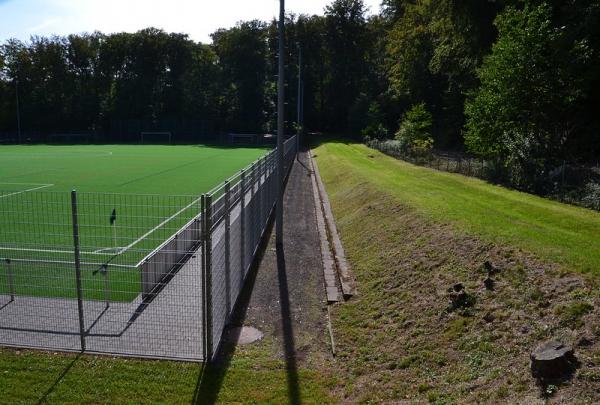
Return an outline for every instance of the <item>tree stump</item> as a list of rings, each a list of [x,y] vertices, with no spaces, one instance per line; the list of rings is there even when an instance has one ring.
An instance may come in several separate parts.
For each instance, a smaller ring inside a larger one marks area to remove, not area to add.
[[[538,346],[531,354],[531,368],[533,376],[540,379],[551,379],[563,377],[571,374],[576,363],[573,348],[556,341],[548,341]]]

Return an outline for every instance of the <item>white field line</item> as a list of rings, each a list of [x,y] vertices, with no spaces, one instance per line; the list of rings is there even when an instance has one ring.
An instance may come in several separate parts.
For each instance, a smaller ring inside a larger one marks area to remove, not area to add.
[[[36,187],[24,190],[23,190],[0,196],[0,199],[24,193],[42,189],[45,188],[52,187],[55,185],[53,184],[44,184],[37,187]],[[1,184],[12,184],[10,183],[0,183]],[[16,184],[26,184],[24,183],[13,183]]]
[[[8,247],[1,247],[0,245],[0,250],[6,250],[31,252],[48,253],[56,253],[73,254],[75,253],[71,250],[64,251],[64,250],[37,249],[24,248]],[[112,254],[104,253],[99,253],[95,251],[94,252],[88,251],[80,251],[81,254],[95,255],[104,256],[109,256]]]
[[[150,230],[133,242],[119,251],[118,254],[122,254],[143,240],[148,236],[167,223],[198,202],[202,198],[198,198],[191,203],[174,214]]]
[[[11,259],[10,258],[11,262],[24,263],[43,263],[62,264],[75,265],[74,261],[49,260],[41,259]],[[124,268],[129,268],[127,269],[135,268],[134,266],[117,264],[112,264],[107,264],[111,267]],[[81,264],[84,265],[101,266],[106,265],[106,263],[94,263],[82,261]]]
[[[94,251],[93,253],[98,254],[105,252],[104,254],[111,254],[116,252],[120,252],[121,249],[123,249],[123,247],[110,247],[108,248],[101,248]]]
[[[48,185],[45,183],[31,183],[13,182],[0,182],[0,185],[31,185],[35,186]]]

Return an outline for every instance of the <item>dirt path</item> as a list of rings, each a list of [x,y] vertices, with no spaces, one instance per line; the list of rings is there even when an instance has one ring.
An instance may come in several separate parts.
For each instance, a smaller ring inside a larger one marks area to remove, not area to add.
[[[276,248],[274,228],[271,232],[270,238],[259,261],[257,270],[250,275],[230,327],[232,329],[239,325],[251,326],[257,328],[264,333],[264,339],[258,344],[269,358],[285,361],[288,381],[288,397],[293,404],[299,402],[299,389],[298,368],[319,364],[329,356],[326,327],[326,306],[319,237],[317,229],[314,201],[307,152],[302,152],[294,165],[287,183],[284,206],[284,243],[282,251]],[[225,343],[217,360],[222,366],[230,360],[236,347],[231,343]],[[231,332],[228,341],[236,340]]]
[[[265,333],[265,337],[273,342],[274,353],[287,359],[291,362],[303,360],[308,352],[327,352],[325,322],[325,302],[323,282],[323,271],[319,250],[320,243],[316,224],[315,209],[307,153],[303,152],[295,163],[289,178],[286,190],[284,206],[284,242],[283,251],[278,252],[275,246],[275,236],[273,231],[258,270],[243,324],[256,327]]]

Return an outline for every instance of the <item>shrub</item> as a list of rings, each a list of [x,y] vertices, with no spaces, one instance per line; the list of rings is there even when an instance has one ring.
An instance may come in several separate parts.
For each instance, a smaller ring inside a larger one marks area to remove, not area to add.
[[[583,206],[592,209],[600,211],[600,184],[591,182],[586,184],[582,201]]]
[[[395,138],[406,152],[417,155],[424,155],[429,153],[433,146],[433,139],[430,134],[432,123],[432,115],[426,108],[425,103],[420,103],[415,105],[408,111],[403,116],[399,129],[396,133]]]

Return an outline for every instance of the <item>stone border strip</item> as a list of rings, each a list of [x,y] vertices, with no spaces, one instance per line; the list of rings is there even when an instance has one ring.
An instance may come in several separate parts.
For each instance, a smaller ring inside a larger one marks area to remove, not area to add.
[[[336,268],[335,261],[333,257],[327,234],[327,229],[321,203],[313,163],[309,153],[309,158],[312,170],[311,178],[318,231],[320,242],[320,248],[322,261],[327,299],[328,303],[332,303],[339,302],[339,291],[336,282]]]
[[[317,163],[313,158],[311,149],[309,154],[321,202],[321,204],[327,227],[329,237],[333,251],[334,256],[341,287],[344,298],[348,299],[356,294],[356,281],[351,271],[345,255],[345,252],[338,233],[328,196],[321,178]]]

